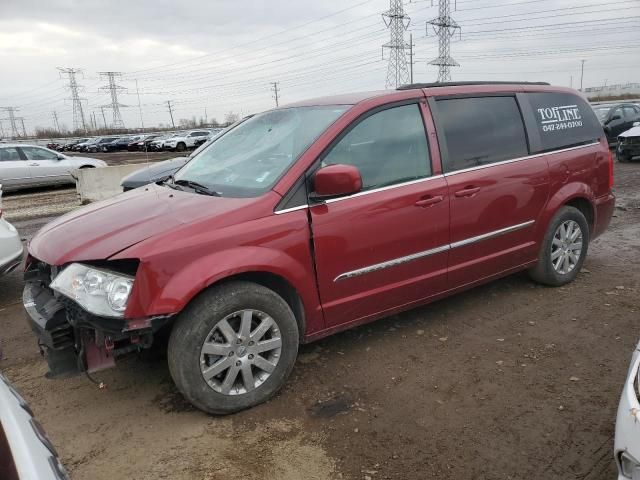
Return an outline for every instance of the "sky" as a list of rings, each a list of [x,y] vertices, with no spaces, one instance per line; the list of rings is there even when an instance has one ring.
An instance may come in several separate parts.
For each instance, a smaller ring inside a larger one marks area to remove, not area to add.
[[[389,0],[258,1],[254,0],[192,0],[188,2],[157,0],[0,0],[0,107],[15,106],[29,133],[36,127],[54,127],[54,111],[62,128],[71,128],[74,123],[67,78],[56,67],[82,69],[77,78],[86,118],[95,114],[99,125],[112,123],[109,92],[102,88],[108,83],[98,72],[120,71],[118,97],[125,126],[133,128],[171,124],[167,101],[171,102],[175,122],[191,117],[223,120],[228,111],[244,115],[275,107],[271,82],[278,82],[280,105],[319,96],[385,88],[389,53],[381,48],[390,38],[381,14],[389,8]],[[452,16],[462,29],[451,38],[451,55],[461,66],[452,68],[452,80],[510,80],[541,81],[580,88],[581,60],[585,60],[583,87],[640,82],[640,0],[613,0],[607,3],[585,0],[452,0]],[[404,9],[409,18],[404,40],[414,37],[414,82],[435,82],[438,68],[427,64],[438,55],[438,41],[432,28],[426,28],[426,22],[438,16],[438,0],[405,0]],[[0,123],[7,131],[6,112],[0,111]]]

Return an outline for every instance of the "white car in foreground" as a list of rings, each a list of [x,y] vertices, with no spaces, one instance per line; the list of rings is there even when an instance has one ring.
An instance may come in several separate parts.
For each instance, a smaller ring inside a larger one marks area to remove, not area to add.
[[[0,185],[0,276],[11,272],[21,263],[23,252],[23,246],[19,235],[15,227],[2,218],[2,185]]]
[[[71,171],[82,168],[94,168],[108,166],[105,162],[97,159],[82,157],[72,157],[40,146],[21,144],[0,144],[0,182],[3,186],[4,191],[18,190],[24,188],[74,183],[75,179],[71,175]]]
[[[639,401],[640,391],[640,342],[633,353],[631,364],[629,369],[620,401],[616,420],[614,453],[619,472],[618,479],[623,480],[627,479],[640,480],[640,405]]]
[[[59,461],[57,453],[41,426],[33,417],[33,413],[25,401],[0,373],[0,478],[8,480],[68,480],[67,472]]]

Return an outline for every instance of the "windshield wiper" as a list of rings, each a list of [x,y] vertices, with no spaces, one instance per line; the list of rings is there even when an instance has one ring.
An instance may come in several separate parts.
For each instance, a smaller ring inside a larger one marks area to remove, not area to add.
[[[197,193],[213,196],[220,197],[222,196],[222,193],[211,189],[195,181],[189,180],[179,179],[181,180],[173,180],[172,184],[177,185],[186,186],[192,189]]]

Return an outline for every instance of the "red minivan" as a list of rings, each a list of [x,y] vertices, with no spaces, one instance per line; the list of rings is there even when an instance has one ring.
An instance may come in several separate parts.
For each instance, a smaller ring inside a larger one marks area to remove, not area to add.
[[[257,114],[226,132],[167,180],[131,191],[70,213],[45,226],[30,242],[25,274],[24,304],[53,377],[111,367],[120,355],[150,347],[160,330],[170,329],[168,361],[171,374],[180,391],[198,408],[216,414],[234,412],[265,401],[281,388],[293,367],[300,344],[444,297],[526,268],[535,281],[555,287],[574,280],[586,256],[589,241],[607,229],[614,208],[612,160],[604,132],[588,103],[574,90],[533,83],[471,83],[419,84],[386,91],[314,99]]]

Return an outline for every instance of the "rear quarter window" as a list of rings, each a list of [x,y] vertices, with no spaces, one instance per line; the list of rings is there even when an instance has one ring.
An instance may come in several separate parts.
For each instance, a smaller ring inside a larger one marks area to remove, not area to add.
[[[591,107],[585,100],[578,96],[568,93],[524,93],[531,107],[533,119],[529,126],[531,140],[532,153],[551,151],[589,143],[596,141],[604,135],[603,129]]]

